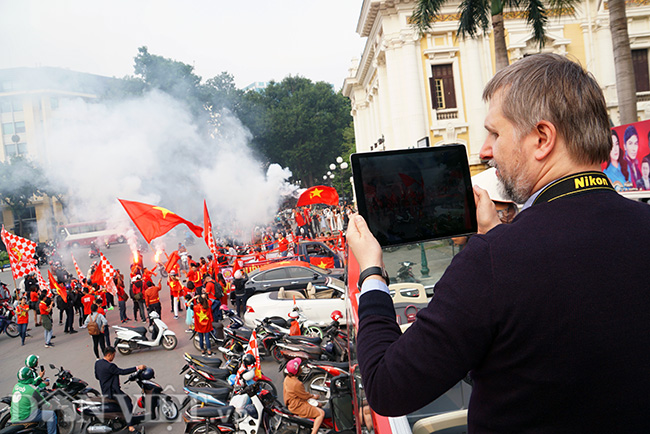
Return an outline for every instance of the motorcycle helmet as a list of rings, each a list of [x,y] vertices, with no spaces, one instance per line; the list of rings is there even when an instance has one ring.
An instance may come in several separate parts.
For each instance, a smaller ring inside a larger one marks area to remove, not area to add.
[[[147,367],[142,371],[140,375],[141,379],[146,380],[151,380],[154,376],[154,372],[152,368]]]
[[[294,319],[294,320],[299,318],[299,313],[297,311],[293,310],[287,315],[291,318]]]
[[[18,371],[17,376],[18,380],[24,382],[31,380],[33,380],[34,376],[33,372],[30,368],[26,367],[23,367]]]
[[[286,372],[292,375],[297,375],[299,371],[301,362],[302,360],[299,358],[294,358],[288,362],[285,368]]]
[[[244,355],[242,362],[244,365],[244,366],[248,367],[254,364],[255,364],[256,360],[253,354],[247,353],[249,354]]]
[[[39,357],[34,354],[30,354],[25,360],[25,365],[27,368],[34,369],[38,366]]]
[[[327,353],[332,354],[334,349],[334,346],[332,342],[329,342],[325,345],[324,349]]]
[[[337,321],[342,318],[343,318],[341,311],[337,310],[336,310],[331,313],[331,318],[333,321]]]

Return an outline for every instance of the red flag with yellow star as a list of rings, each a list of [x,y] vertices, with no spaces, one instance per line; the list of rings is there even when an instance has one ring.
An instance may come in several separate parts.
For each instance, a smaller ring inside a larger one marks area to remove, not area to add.
[[[153,239],[163,235],[179,224],[185,224],[197,237],[202,238],[203,228],[194,224],[193,223],[162,207],[147,204],[133,201],[118,199],[127,213],[148,243]]]
[[[50,288],[55,290],[58,295],[60,295],[64,302],[65,303],[67,303],[67,293],[66,289],[59,284],[54,277],[49,269],[48,270],[48,277]]]
[[[312,187],[304,191],[299,198],[296,207],[299,207],[314,204],[338,205],[339,201],[339,196],[335,188],[321,185]]]
[[[317,266],[321,268],[334,268],[335,263],[333,257],[310,257],[309,260],[311,264]]]

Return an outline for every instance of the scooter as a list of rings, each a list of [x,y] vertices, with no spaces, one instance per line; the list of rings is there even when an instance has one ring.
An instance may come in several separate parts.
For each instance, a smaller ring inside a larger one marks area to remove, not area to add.
[[[89,387],[87,382],[76,377],[73,377],[70,371],[61,368],[55,375],[56,379],[51,388],[43,390],[41,394],[45,402],[49,403],[51,409],[56,412],[58,430],[60,434],[70,434],[75,433],[76,426],[72,400],[77,399],[100,396],[96,389]],[[9,408],[0,410],[0,432],[5,433],[3,429],[12,425],[7,425],[10,417]],[[0,399],[1,402],[11,406],[11,395]],[[40,432],[37,426],[31,427],[34,431],[25,431],[25,433],[32,432]],[[54,365],[50,364],[50,369],[57,369]],[[44,432],[47,432],[44,423],[43,425]],[[41,366],[41,372],[45,367]],[[23,431],[16,431],[22,433]]]
[[[167,350],[173,350],[177,344],[177,337],[160,318],[157,312],[153,311],[149,315],[151,322],[149,329],[152,335],[151,341],[146,337],[147,329],[144,327],[128,326],[116,325],[112,326],[116,331],[115,347],[121,354],[126,355],[130,354],[134,349],[149,348],[153,348],[160,345]]]
[[[188,271],[189,269],[189,261],[188,257],[189,253],[187,252],[182,252],[178,255],[180,255],[180,269],[184,271]]]
[[[416,279],[412,270],[413,265],[416,265],[416,263],[409,261],[404,261],[400,263],[401,265],[397,272],[396,278],[397,282],[420,282],[417,278]]]
[[[119,399],[111,399],[104,397],[78,399],[73,402],[76,413],[82,418],[81,431],[89,434],[119,432],[127,427],[127,422]],[[125,384],[134,381],[139,385],[142,393],[137,402],[138,407],[145,409],[144,413],[132,415],[132,423],[139,424],[151,420],[156,420],[159,414],[167,421],[174,421],[178,417],[179,409],[177,404],[172,397],[162,393],[162,386],[150,380],[156,376],[152,368],[146,368],[130,375]]]
[[[242,387],[230,400],[227,405],[223,405],[223,396],[218,393],[218,389],[214,389],[214,394],[190,388],[186,390],[197,403],[189,408],[185,413],[183,418],[186,422],[185,433],[195,434],[213,432],[238,432],[242,434],[253,434],[261,432],[275,432],[277,427],[271,425],[272,406],[276,400],[271,393],[261,390],[259,382],[253,382]],[[243,375],[244,380],[250,381],[255,376],[254,371],[250,370]],[[279,417],[274,421],[279,424]]]
[[[94,243],[96,242],[91,242],[90,247],[89,254],[89,258],[93,258],[101,256],[100,255],[100,251],[99,247]]]

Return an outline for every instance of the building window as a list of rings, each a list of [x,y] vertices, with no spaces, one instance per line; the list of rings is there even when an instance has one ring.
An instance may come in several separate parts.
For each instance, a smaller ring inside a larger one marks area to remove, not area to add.
[[[432,65],[432,76],[430,79],[430,83],[432,103],[433,108],[437,110],[446,109],[457,109],[452,64],[444,64],[442,65]]]
[[[15,131],[16,134],[25,133],[25,122],[23,121],[19,121],[14,123],[14,127]]]
[[[7,157],[11,157],[21,155],[26,155],[27,153],[27,143],[22,142],[24,143],[14,143],[6,144],[5,147],[5,156]]]
[[[648,49],[638,49],[636,50],[631,50],[634,71],[636,84],[636,92],[645,92],[650,91],[650,79],[649,74],[648,53]]]
[[[58,109],[59,105],[59,99],[55,97],[51,97],[50,100],[50,104],[51,110],[55,110]]]
[[[3,135],[12,135],[15,133],[14,124],[12,123],[2,123],[2,131]]]
[[[3,113],[19,112],[23,111],[23,106],[21,100],[13,100],[8,98],[0,100],[0,112]]]
[[[18,212],[14,212],[14,230],[17,235],[33,240],[38,238],[38,231],[35,207],[26,207],[25,209]],[[22,231],[21,228],[20,221],[22,219]],[[17,214],[20,214],[20,220],[19,219]]]

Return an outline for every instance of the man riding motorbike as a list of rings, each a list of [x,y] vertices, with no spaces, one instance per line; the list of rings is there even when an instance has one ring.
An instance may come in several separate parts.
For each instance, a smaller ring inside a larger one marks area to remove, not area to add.
[[[51,410],[44,410],[40,408],[42,403],[45,407],[49,405],[40,394],[38,389],[34,384],[34,375],[32,370],[27,367],[22,367],[17,374],[18,382],[14,387],[12,393],[12,398],[10,411],[11,415],[11,423],[26,423],[46,421],[48,434],[57,434],[57,421],[56,414]]]
[[[123,412],[126,418],[128,425],[129,432],[139,433],[132,424],[131,419],[133,408],[133,404],[131,398],[120,389],[119,376],[133,373],[139,370],[143,370],[147,367],[143,365],[124,369],[120,369],[113,361],[115,357],[115,348],[110,346],[104,350],[104,358],[95,362],[95,376],[100,384],[102,395],[108,398],[118,400],[118,403],[126,405],[127,409],[123,408]]]

